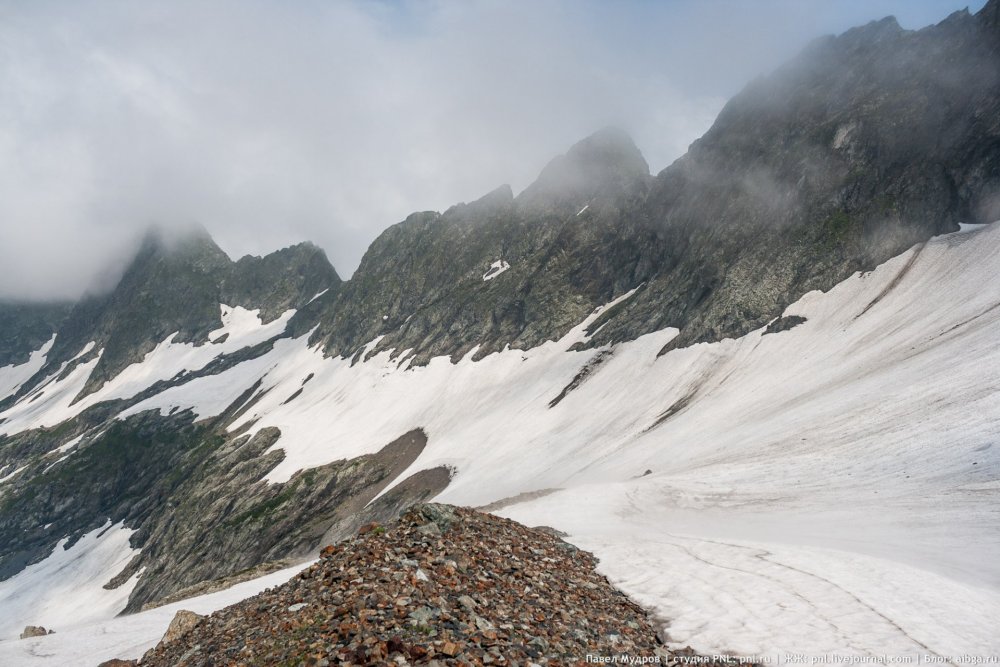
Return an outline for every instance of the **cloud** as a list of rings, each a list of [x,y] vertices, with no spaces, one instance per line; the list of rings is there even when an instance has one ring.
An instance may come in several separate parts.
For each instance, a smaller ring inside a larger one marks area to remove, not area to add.
[[[753,77],[770,70],[812,38],[896,11],[905,27],[919,27],[948,13],[940,4],[899,1],[808,3],[790,0],[647,3],[605,3],[568,0],[509,3],[479,1],[334,3],[221,0],[207,3],[182,0],[174,3],[98,2],[0,3],[0,298],[73,298],[122,262],[147,226],[204,225],[230,255],[259,254],[305,239],[321,245],[343,276],[351,274],[368,244],[383,229],[415,210],[443,209],[509,182],[517,191],[527,186],[549,159],[605,124],[617,124],[630,131],[655,171],[662,169],[708,128],[724,101]]]

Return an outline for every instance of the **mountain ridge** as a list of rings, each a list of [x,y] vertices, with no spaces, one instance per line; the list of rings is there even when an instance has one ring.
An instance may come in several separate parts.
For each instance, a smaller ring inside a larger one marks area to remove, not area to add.
[[[624,480],[655,471],[633,453],[657,442],[681,463],[699,434],[681,427],[702,400],[724,393],[736,371],[719,348],[750,358],[813,331],[816,291],[866,294],[843,329],[866,326],[922,262],[993,232],[932,240],[966,222],[984,222],[1000,210],[1000,64],[994,33],[1000,0],[993,0],[975,16],[958,14],[922,31],[905,31],[887,20],[816,42],[797,59],[749,85],[727,104],[710,130],[682,157],[653,177],[633,140],[616,128],[601,129],[549,163],[535,182],[515,197],[508,185],[442,212],[416,212],[376,237],[350,280],[343,281],[318,247],[304,243],[263,256],[231,260],[203,230],[175,240],[149,236],[113,291],[39,317],[6,353],[19,362],[57,334],[39,369],[0,402],[0,576],[11,579],[85,536],[98,540],[108,521],[128,533],[133,560],[109,585],[128,588],[127,610],[264,560],[301,557],[365,519],[379,520],[439,493],[485,493],[460,476],[484,459],[507,465],[547,490],[563,482],[531,466],[551,456],[566,466],[611,465],[621,455],[635,470],[614,469]],[[631,391],[646,380],[636,414],[608,416],[601,430],[575,430],[599,408],[580,397],[612,402]],[[970,336],[990,325],[993,305],[973,293],[978,311],[957,313],[938,338]],[[800,437],[769,438],[773,423],[750,432],[761,451],[803,448]],[[516,465],[496,457],[506,443],[477,427],[524,438]],[[551,427],[550,433],[523,430],[527,419]],[[468,395],[475,399],[465,414],[450,414]],[[922,338],[903,341],[911,351],[928,344]],[[929,274],[954,289],[947,272]],[[757,422],[749,409],[734,423]]]

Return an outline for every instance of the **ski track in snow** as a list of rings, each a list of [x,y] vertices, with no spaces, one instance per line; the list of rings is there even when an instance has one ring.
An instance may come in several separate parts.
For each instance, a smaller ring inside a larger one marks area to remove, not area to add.
[[[705,651],[879,654],[905,652],[946,655],[1000,652],[1000,427],[1000,398],[995,379],[1000,363],[1000,295],[989,287],[1000,269],[1000,224],[938,237],[828,291],[808,293],[784,312],[806,320],[789,331],[691,346],[656,357],[677,330],[663,330],[608,349],[606,359],[553,407],[548,406],[594,357],[595,350],[570,351],[609,303],[561,338],[527,351],[506,350],[473,362],[474,350],[455,365],[443,357],[417,368],[386,350],[356,365],[307,346],[308,336],[279,340],[269,353],[221,373],[166,390],[126,411],[192,409],[199,418],[218,414],[258,379],[262,396],[231,428],[277,426],[286,458],[265,477],[272,482],[286,481],[297,470],[376,451],[411,428],[424,427],[430,439],[420,458],[401,477],[439,465],[451,465],[458,474],[436,500],[474,506],[543,489],[560,489],[497,512],[532,525],[554,525],[601,559],[600,568],[617,584],[659,614],[672,641]],[[61,422],[68,410],[60,401],[39,401],[35,410],[23,400],[5,413],[0,429]],[[158,378],[178,367],[183,346],[166,343],[131,370],[130,377]],[[74,396],[86,378],[79,369],[44,390]],[[103,398],[149,385],[114,379]]]

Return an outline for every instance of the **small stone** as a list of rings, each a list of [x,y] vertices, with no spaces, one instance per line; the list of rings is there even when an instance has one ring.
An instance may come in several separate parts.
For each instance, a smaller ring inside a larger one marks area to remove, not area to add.
[[[296,612],[301,610],[308,606],[308,603],[303,602],[297,603],[292,605],[288,607],[288,612]]]
[[[548,641],[541,637],[533,637],[528,643],[527,645],[535,649],[540,653],[544,654],[548,651],[549,645]]]
[[[461,606],[470,611],[472,611],[476,608],[477,604],[469,595],[463,595],[458,597],[458,601]]]

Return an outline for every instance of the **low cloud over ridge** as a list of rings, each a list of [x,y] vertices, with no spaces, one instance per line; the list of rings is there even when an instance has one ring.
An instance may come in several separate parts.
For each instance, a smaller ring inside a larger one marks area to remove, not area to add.
[[[630,132],[656,173],[706,130],[725,101],[754,76],[768,71],[816,36],[893,13],[907,29],[939,20],[964,3],[891,1],[828,3],[791,0],[648,3],[546,2],[325,3],[221,2],[207,3],[52,2],[0,4],[0,272],[0,299],[76,298],[86,287],[108,282],[146,228],[204,225],[230,255],[259,254],[308,238],[324,248],[341,275],[349,277],[368,244],[381,230],[415,210],[437,209],[477,197],[507,181],[517,191],[527,186],[550,158],[601,126],[616,123]]]

